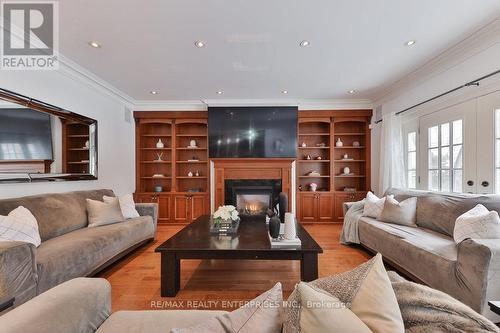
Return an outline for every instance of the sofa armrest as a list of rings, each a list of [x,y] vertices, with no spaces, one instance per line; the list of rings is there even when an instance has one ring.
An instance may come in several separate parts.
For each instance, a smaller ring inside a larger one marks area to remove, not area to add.
[[[37,272],[36,265],[36,247],[30,243],[14,241],[7,241],[5,242],[0,242],[0,298],[15,298],[14,306],[19,305],[30,299],[36,295]]]
[[[475,310],[483,314],[490,319],[495,319],[500,322],[500,317],[492,315],[487,306],[488,301],[497,300],[500,296],[500,239],[468,239],[461,242],[458,246],[457,277],[463,282],[465,291],[470,294],[471,299],[476,301],[472,302],[471,307]]]
[[[361,201],[356,201],[358,202],[344,202],[343,205],[343,214],[345,217],[345,215],[350,208],[357,203]]]
[[[158,217],[158,204],[156,203],[137,203],[136,202],[135,207],[140,216],[151,216],[153,221],[155,233],[156,234],[157,225]]]
[[[0,317],[0,326],[5,333],[25,332],[23,333],[40,332],[67,333],[94,332],[109,316],[111,312],[111,287],[107,280],[99,278],[77,278],[63,283],[41,294]]]

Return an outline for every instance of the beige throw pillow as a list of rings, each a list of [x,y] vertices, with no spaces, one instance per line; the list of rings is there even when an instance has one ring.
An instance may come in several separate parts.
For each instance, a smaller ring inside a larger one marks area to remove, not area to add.
[[[380,221],[397,224],[413,227],[417,227],[416,222],[417,198],[416,197],[412,197],[400,202],[393,198],[387,197],[381,214],[379,218]]]
[[[302,304],[300,316],[300,330],[304,333],[321,333],[325,332],[336,333],[371,333],[372,331],[343,303],[339,299],[325,291],[319,290],[303,282],[297,285],[297,290],[300,295],[301,304]]]
[[[248,333],[280,333],[282,328],[283,320],[283,304],[281,283],[277,283],[273,288],[249,302],[244,306],[236,310],[226,314],[212,318],[198,325],[188,328],[173,328],[170,333],[225,333],[229,332]]]
[[[456,220],[454,230],[454,239],[457,244],[466,239],[500,239],[500,219],[499,214],[495,211],[490,211],[484,206],[478,203],[474,208],[459,216]]]
[[[103,196],[103,201],[106,203],[110,203],[117,200],[119,203],[122,214],[125,219],[128,219],[140,217],[140,216],[135,207],[135,203],[132,194],[127,194],[117,197],[115,197]]]
[[[386,198],[386,197],[379,198],[374,194],[370,191],[367,194],[363,210],[363,216],[371,217],[377,219],[379,218],[382,212]],[[393,198],[394,196],[392,195],[387,196]]]
[[[398,303],[390,281],[384,267],[381,254],[377,254],[374,258],[352,270],[347,272],[316,280],[308,284],[324,290],[337,298],[345,304],[350,304],[350,310],[362,321],[366,324],[370,330],[376,333],[404,333],[404,324]],[[300,313],[302,305],[299,293],[297,289],[288,297],[284,326],[284,333],[295,333],[302,332],[300,325]]]
[[[106,225],[124,221],[118,200],[108,203],[103,202],[89,199],[86,199],[87,206],[88,220],[88,227],[93,227]]]

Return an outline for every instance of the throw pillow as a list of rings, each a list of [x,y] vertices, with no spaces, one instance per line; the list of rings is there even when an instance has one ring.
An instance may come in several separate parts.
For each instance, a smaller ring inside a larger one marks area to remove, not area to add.
[[[416,197],[412,197],[400,202],[393,198],[388,197],[384,204],[384,207],[380,216],[379,220],[386,222],[412,227],[416,227],[416,221],[417,199]]]
[[[367,262],[348,272],[319,279],[309,283],[311,285],[317,288],[324,290],[337,298],[344,304],[350,305],[350,310],[375,333],[390,333],[395,332],[400,333],[404,333],[404,324],[397,300],[386,271],[384,267],[381,254],[377,254],[374,258]],[[301,332],[300,325],[300,311],[302,306],[299,294],[296,289],[287,300],[284,328],[284,333],[294,333]]]
[[[323,332],[340,333],[371,333],[372,331],[349,309],[339,299],[325,291],[319,290],[301,281],[296,288],[300,296],[300,300],[302,305],[300,315],[300,326],[301,332],[308,333],[319,333]]]
[[[119,204],[118,200],[110,203],[107,203],[90,199],[86,199],[87,206],[88,220],[88,227],[93,227],[106,225],[115,223],[120,222],[124,220]]]
[[[6,216],[0,215],[0,241],[19,241],[31,243],[37,247],[41,244],[41,240],[38,227],[38,222],[31,212],[23,206],[20,206],[13,210]]]
[[[473,239],[500,239],[500,219],[499,214],[495,211],[489,211],[485,206],[478,204],[473,208],[460,216],[456,219],[453,236],[455,241],[457,244],[466,239],[472,238]]]
[[[140,217],[140,216],[135,207],[135,203],[132,194],[127,194],[117,197],[115,197],[103,196],[103,201],[106,203],[110,203],[114,201],[118,200],[121,211],[124,218],[127,219],[135,218]]]
[[[260,333],[280,333],[282,328],[283,318],[283,309],[282,288],[279,282],[273,288],[249,302],[244,306],[236,310],[226,314],[212,318],[195,326],[188,328],[173,328],[170,333],[224,333],[228,332],[251,333],[259,332]]]
[[[363,210],[363,216],[371,217],[377,219],[379,218],[384,206],[385,200],[386,202],[386,197],[380,198],[378,197],[370,191],[367,194]],[[389,197],[393,198],[393,195],[389,195]]]

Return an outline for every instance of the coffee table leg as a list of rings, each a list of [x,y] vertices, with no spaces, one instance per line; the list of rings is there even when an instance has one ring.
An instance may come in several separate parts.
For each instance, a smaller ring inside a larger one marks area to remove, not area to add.
[[[318,278],[318,258],[317,253],[305,253],[302,255],[301,264],[301,280],[307,282],[315,280]]]
[[[180,260],[176,258],[175,253],[165,253],[165,252],[161,254],[161,297],[174,297],[178,292],[180,288]]]

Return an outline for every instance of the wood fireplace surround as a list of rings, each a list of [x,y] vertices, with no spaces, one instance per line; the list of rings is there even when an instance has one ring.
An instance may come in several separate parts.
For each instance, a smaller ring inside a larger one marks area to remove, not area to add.
[[[282,192],[287,193],[289,198],[291,197],[292,183],[292,164],[295,159],[274,159],[244,158],[239,159],[212,159],[214,166],[214,206],[218,207],[225,204],[225,180],[232,179],[277,179],[281,180]]]

